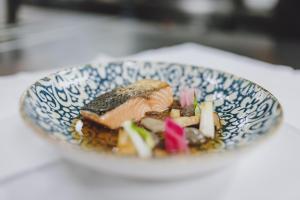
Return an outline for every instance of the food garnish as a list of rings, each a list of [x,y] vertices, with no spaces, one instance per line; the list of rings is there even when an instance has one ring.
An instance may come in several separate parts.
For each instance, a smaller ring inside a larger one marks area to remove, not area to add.
[[[131,121],[126,121],[123,123],[123,127],[124,129],[128,134],[132,142],[136,149],[139,156],[145,158],[149,157],[152,155],[151,148],[146,142],[141,135],[135,128],[135,126],[133,122]]]
[[[173,119],[174,121],[175,122],[182,127],[185,127],[194,125],[198,125],[200,121],[200,117],[198,116],[193,116],[189,117],[181,117]]]
[[[148,117],[141,120],[141,125],[142,125],[149,130],[155,133],[159,132],[163,132],[164,130],[164,121],[161,120]]]
[[[184,129],[170,118],[167,118],[165,121],[165,129],[164,133],[165,141],[165,147],[166,151],[170,153],[174,153],[187,152],[188,150],[187,141],[186,141]]]
[[[200,106],[201,108],[200,126],[199,127],[200,131],[207,137],[212,138],[214,138],[215,134],[214,120],[213,111],[213,103],[210,101],[205,101],[207,102],[202,102]]]
[[[193,105],[194,98],[195,94],[195,90],[190,88],[185,88],[180,91],[180,101],[181,107],[185,107],[188,106]]]
[[[170,117],[173,118],[179,118],[180,116],[180,110],[178,109],[171,109],[170,113]]]

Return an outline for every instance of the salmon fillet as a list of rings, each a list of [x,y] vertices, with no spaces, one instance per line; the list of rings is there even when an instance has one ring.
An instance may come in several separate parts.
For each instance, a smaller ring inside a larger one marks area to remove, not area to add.
[[[154,111],[159,112],[165,111],[172,105],[173,101],[173,94],[172,89],[166,82],[154,80],[142,80],[137,82],[126,87],[117,88],[107,93],[101,95],[82,108],[80,112],[83,117],[108,127],[112,129],[116,129],[120,127],[124,121],[131,120],[138,121],[144,117],[146,112]]]

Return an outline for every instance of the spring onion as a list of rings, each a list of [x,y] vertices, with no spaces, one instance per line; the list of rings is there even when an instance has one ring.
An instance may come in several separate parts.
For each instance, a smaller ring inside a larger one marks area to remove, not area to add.
[[[193,102],[194,106],[194,112],[195,116],[199,116],[199,118],[201,113],[200,108],[195,94],[194,96],[194,104]]]
[[[152,153],[151,149],[143,139],[143,138],[139,132],[135,129],[135,126],[133,122],[131,121],[126,121],[123,123],[123,127],[124,129],[128,134],[131,140],[137,151],[139,156],[144,158],[151,157]]]
[[[154,149],[155,143],[155,142],[150,132],[149,132],[145,129],[137,126],[136,124],[132,123],[132,127],[143,139],[148,146],[148,147],[152,149],[153,147]]]

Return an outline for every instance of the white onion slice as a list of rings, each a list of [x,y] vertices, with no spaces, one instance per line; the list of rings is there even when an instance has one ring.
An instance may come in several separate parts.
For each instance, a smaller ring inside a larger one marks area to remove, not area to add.
[[[200,127],[199,126],[200,131],[207,137],[212,138],[216,137],[215,136],[214,118],[213,113],[213,103],[210,101],[206,101],[208,102],[203,102],[201,105],[201,110]]]

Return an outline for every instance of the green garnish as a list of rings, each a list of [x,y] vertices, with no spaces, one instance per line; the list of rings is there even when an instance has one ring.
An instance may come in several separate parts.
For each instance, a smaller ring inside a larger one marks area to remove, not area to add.
[[[194,102],[193,100],[194,110],[195,116],[200,116],[201,111],[200,108],[199,104],[197,100],[196,95],[194,95]]]
[[[148,146],[152,149],[155,145],[155,143],[152,136],[150,132],[149,132],[145,129],[141,127],[139,127],[134,123],[133,122],[132,127],[143,139]]]
[[[139,156],[144,158],[151,157],[152,153],[152,150],[146,142],[141,135],[134,127],[135,126],[137,126],[131,121],[126,121],[123,123],[123,127],[125,131],[126,131],[130,138],[137,151]]]

